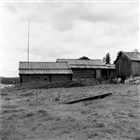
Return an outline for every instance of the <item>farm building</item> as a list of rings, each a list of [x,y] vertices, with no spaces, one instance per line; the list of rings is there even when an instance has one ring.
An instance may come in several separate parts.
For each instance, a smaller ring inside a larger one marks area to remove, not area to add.
[[[68,63],[70,68],[72,69],[73,73],[73,79],[91,78],[100,78],[109,77],[110,75],[114,75],[115,71],[115,65],[108,64],[110,65],[105,64],[102,60],[98,59],[90,59],[86,57],[86,60],[85,58],[84,60],[85,57],[83,57],[79,59],[57,59],[57,62],[66,62]]]
[[[20,83],[38,82],[55,82],[68,81],[72,80],[72,75],[73,73],[69,67],[70,66],[66,63],[62,62],[63,63],[49,62],[19,62],[19,69]]]
[[[140,75],[140,54],[133,52],[120,52],[117,58],[114,63],[116,67],[116,74],[118,77],[122,77],[126,78],[132,75],[135,76]]]

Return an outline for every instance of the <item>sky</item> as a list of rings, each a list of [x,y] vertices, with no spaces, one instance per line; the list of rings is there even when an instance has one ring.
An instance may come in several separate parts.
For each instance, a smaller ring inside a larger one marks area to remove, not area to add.
[[[131,2],[126,2],[126,0],[123,2],[116,2],[112,1],[108,2],[67,2],[21,2],[2,2],[2,26],[1,59],[2,63],[1,64],[1,76],[10,77],[17,77],[18,73],[19,61],[27,61],[28,32],[28,21],[30,21],[29,26],[29,46],[30,50],[29,57],[30,55],[29,61],[51,62],[56,61],[57,58],[77,59],[83,56],[86,56],[92,59],[102,59],[108,53],[110,53],[111,61],[112,63],[116,58],[118,51],[134,51],[134,49],[138,49],[140,52],[139,45],[139,3],[135,1]]]

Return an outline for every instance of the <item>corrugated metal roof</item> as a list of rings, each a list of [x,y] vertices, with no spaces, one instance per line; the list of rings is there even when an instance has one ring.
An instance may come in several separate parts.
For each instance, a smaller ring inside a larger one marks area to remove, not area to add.
[[[131,60],[134,61],[140,61],[140,54],[138,54],[134,52],[121,52],[126,56]]]
[[[105,64],[102,60],[98,59],[83,60],[75,59],[57,59],[57,62],[67,62],[69,64],[70,68],[86,68],[101,69],[115,69],[115,65],[109,65]]]
[[[62,63],[52,62],[20,62],[19,65],[19,74],[71,74],[73,73],[68,64],[63,62]]]

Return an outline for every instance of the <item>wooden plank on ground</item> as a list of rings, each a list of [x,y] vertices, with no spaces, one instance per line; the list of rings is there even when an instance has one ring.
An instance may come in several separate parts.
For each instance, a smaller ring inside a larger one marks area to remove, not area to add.
[[[106,97],[112,94],[113,93],[105,93],[107,94],[103,94],[91,97],[81,98],[83,99],[78,99],[64,103],[67,104],[72,104],[84,101],[88,101],[92,100],[101,99]]]

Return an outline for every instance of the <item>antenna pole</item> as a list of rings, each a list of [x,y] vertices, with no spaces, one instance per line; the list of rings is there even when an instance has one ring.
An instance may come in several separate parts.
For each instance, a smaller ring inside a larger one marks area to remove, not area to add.
[[[29,22],[31,21],[28,21],[28,46],[27,59],[29,63]]]

